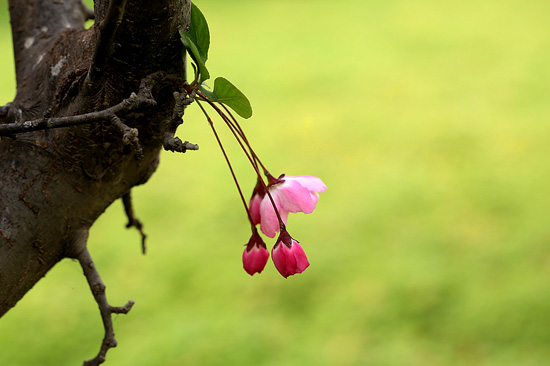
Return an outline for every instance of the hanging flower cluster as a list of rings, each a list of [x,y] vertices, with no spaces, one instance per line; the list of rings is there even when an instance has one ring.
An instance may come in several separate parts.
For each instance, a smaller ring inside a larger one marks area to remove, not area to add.
[[[313,212],[319,199],[319,193],[325,191],[327,187],[319,178],[312,176],[290,176],[282,175],[276,178],[269,173],[252,148],[239,123],[223,103],[215,103],[200,91],[197,91],[197,103],[206,117],[211,127],[228,165],[244,206],[251,226],[252,234],[242,255],[243,266],[246,272],[251,275],[262,272],[269,258],[267,247],[255,226],[260,225],[261,232],[272,239],[279,233],[276,243],[271,251],[272,259],[276,268],[284,278],[302,272],[310,265],[305,253],[299,242],[291,237],[286,228],[289,213],[302,212],[308,214]],[[201,101],[206,102],[218,113],[231,131],[254,168],[258,178],[248,205],[247,204],[231,164],[211,118],[203,107]],[[263,169],[267,182],[262,177],[259,168]]]
[[[260,224],[261,231],[267,236],[273,238],[280,230],[280,234],[275,245],[272,250],[272,258],[277,269],[285,278],[291,275],[302,272],[309,266],[309,262],[299,242],[292,238],[286,230],[286,225],[289,213],[295,213],[299,212],[310,213],[315,209],[319,197],[318,193],[326,191],[326,186],[319,178],[311,176],[282,176],[275,178],[267,172],[268,186],[259,178],[249,203],[250,217],[253,225]],[[259,244],[255,247],[260,249],[253,256],[250,241],[243,254],[243,263],[245,270],[250,274],[259,273],[263,270],[268,259],[268,253],[266,247],[262,240],[263,246]],[[254,230],[251,240],[259,235]]]

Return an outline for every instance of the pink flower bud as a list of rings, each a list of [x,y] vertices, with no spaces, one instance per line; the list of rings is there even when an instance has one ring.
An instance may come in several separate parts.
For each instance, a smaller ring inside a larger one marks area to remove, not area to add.
[[[277,242],[277,243],[272,250],[272,258],[275,266],[282,276],[286,278],[291,275],[303,272],[309,265],[308,260],[300,244],[290,236],[286,230],[282,230]]]
[[[256,273],[261,273],[265,266],[267,262],[269,257],[269,253],[264,242],[257,232],[254,232],[251,237],[243,253],[242,259],[243,261],[243,266],[246,272],[252,276]]]
[[[265,190],[259,180],[258,181],[254,189],[251,197],[249,203],[249,208],[250,216],[252,220],[252,225],[256,225],[261,222],[260,209],[260,205],[263,199],[266,194]]]

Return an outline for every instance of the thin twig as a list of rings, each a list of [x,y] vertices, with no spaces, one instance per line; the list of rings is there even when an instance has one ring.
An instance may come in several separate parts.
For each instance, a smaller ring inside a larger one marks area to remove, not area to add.
[[[163,148],[168,151],[185,153],[188,150],[197,150],[199,149],[198,145],[187,142],[189,141],[182,142],[182,140],[174,136],[179,125],[183,124],[182,116],[184,115],[184,111],[187,106],[193,102],[195,95],[195,90],[188,96],[183,93],[175,92],[173,93],[175,104],[171,119],[164,122],[161,128],[163,135]]]
[[[122,199],[125,211],[129,221],[126,226],[127,228],[134,227],[140,232],[142,238],[141,243],[142,253],[146,255],[146,240],[147,236],[143,230],[143,226],[140,220],[136,217],[134,213],[132,200],[130,191],[122,196]]]
[[[90,254],[85,247],[77,257],[79,261],[89,285],[95,300],[98,305],[103,323],[105,334],[99,352],[94,358],[84,362],[83,366],[97,366],[105,361],[106,354],[109,349],[117,346],[117,342],[115,337],[111,314],[125,314],[129,312],[134,304],[132,300],[128,301],[127,304],[121,307],[114,307],[109,304],[107,300],[105,290],[106,288],[97,270]]]
[[[5,136],[22,133],[57,128],[73,126],[91,123],[104,120],[108,120],[114,115],[131,110],[142,105],[153,105],[157,103],[153,100],[148,100],[138,96],[133,92],[129,98],[114,106],[100,111],[92,112],[80,115],[60,117],[45,118],[18,123],[0,124],[0,136]]]
[[[163,148],[168,151],[184,153],[189,150],[198,150],[199,146],[188,141],[182,141],[179,137],[170,136],[169,134],[165,134],[163,142]]]
[[[131,128],[122,122],[119,117],[113,114],[109,118],[112,124],[120,130],[123,135],[122,140],[124,145],[130,145],[134,150],[138,159],[142,160],[144,157],[142,148],[138,138],[139,132],[137,128]]]

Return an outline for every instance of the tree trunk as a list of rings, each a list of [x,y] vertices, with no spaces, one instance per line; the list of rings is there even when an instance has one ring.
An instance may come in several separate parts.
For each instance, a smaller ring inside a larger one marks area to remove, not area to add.
[[[86,240],[90,226],[113,201],[125,196],[125,205],[129,205],[129,192],[133,186],[145,183],[157,168],[160,148],[185,152],[186,148],[196,148],[173,137],[187,101],[182,94],[175,93],[184,82],[184,50],[177,31],[188,27],[190,20],[190,0],[95,0],[95,24],[89,30],[84,30],[84,21],[94,15],[78,0],[9,0],[17,80],[17,93],[14,101],[0,108],[0,127],[13,128],[15,132],[9,135],[4,134],[0,141],[0,317],[14,306],[57,262],[66,257],[79,259],[89,280],[86,266],[94,266],[87,258]],[[40,130],[17,134],[28,125],[39,126]],[[135,218],[130,217],[130,223],[137,226]],[[66,120],[66,124],[54,124]]]

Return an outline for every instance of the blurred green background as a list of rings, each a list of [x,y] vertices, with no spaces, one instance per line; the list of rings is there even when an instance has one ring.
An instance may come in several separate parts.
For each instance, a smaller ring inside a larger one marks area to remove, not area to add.
[[[257,151],[273,174],[318,175],[328,186],[313,215],[294,214],[289,218],[289,232],[301,242],[312,264],[304,273],[284,280],[270,262],[262,274],[251,277],[242,270],[241,253],[250,233],[235,187],[210,130],[196,107],[189,108],[178,136],[200,145],[200,151],[179,155],[162,152],[159,170],[147,184],[134,190],[135,207],[148,235],[149,253],[141,256],[137,231],[124,229],[126,221],[120,201],[113,204],[92,228],[89,247],[106,284],[110,302],[118,306],[133,298],[137,302],[132,312],[114,319],[119,346],[108,353],[107,365],[544,365],[550,361],[550,231],[549,220],[550,92],[550,1],[369,0],[235,1],[196,1],[210,23],[212,43],[208,64],[212,74],[233,80],[249,97],[255,110],[252,119],[242,122]],[[0,321],[0,365],[77,365],[96,354],[103,334],[98,312],[78,264],[67,259],[59,264]],[[15,87],[7,4],[2,0],[0,19],[0,105],[13,100]],[[247,195],[255,184],[254,174],[225,130],[222,134]]]

